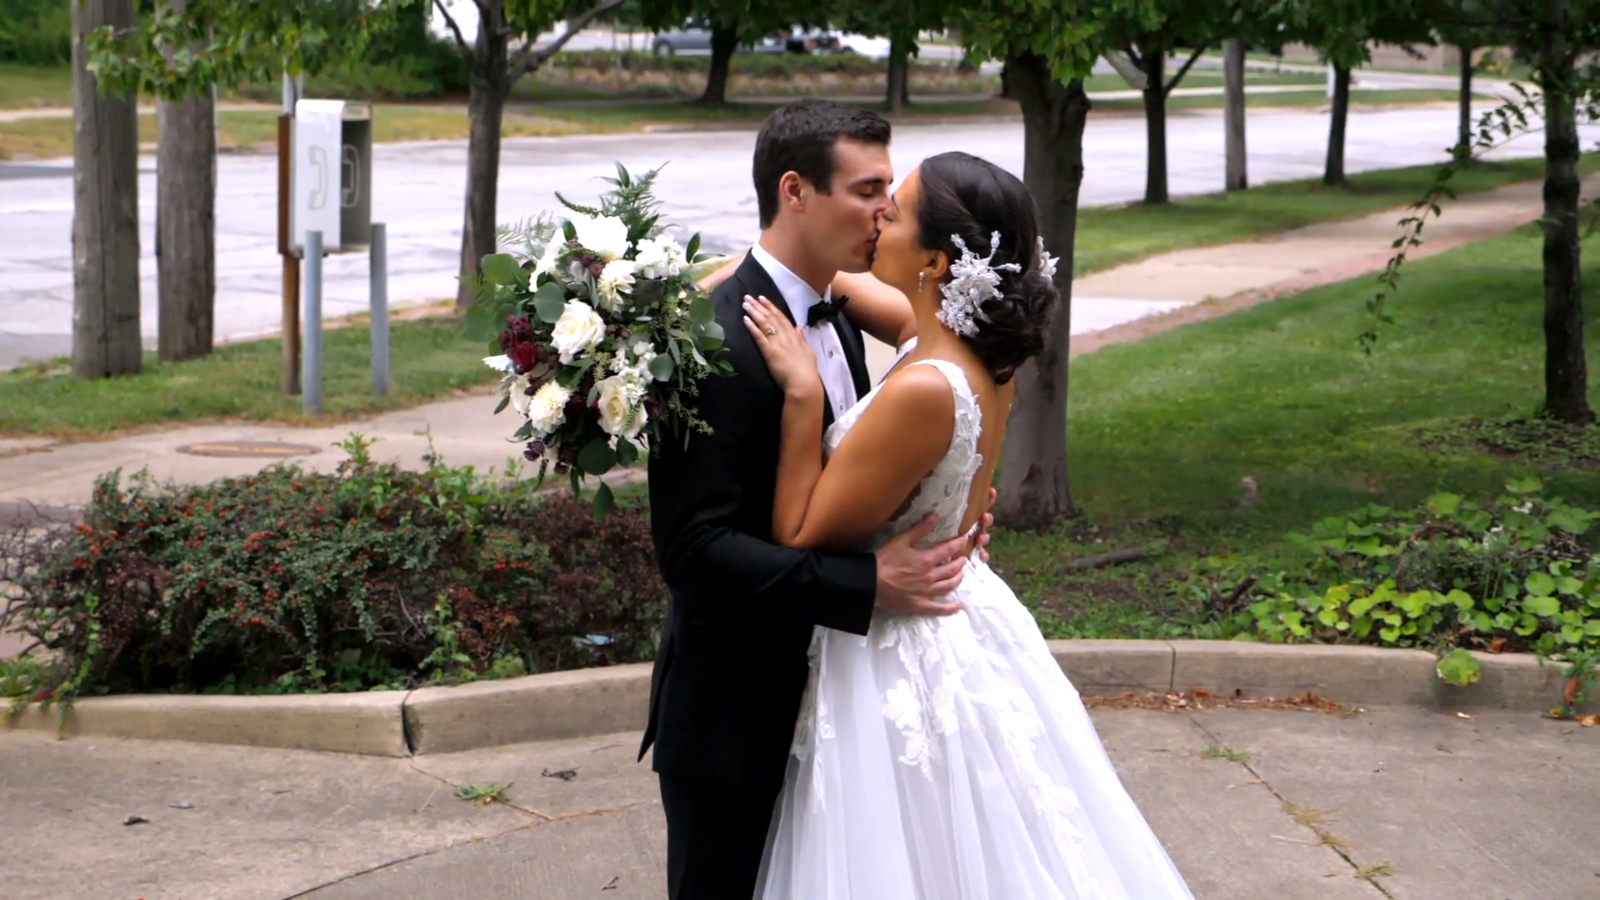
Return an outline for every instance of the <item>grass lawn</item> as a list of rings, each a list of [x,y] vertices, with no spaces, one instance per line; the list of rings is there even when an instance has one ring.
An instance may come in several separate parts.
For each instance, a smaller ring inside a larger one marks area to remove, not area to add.
[[[1482,451],[1464,440],[1425,450],[1426,437],[1452,433],[1468,420],[1532,415],[1543,396],[1541,239],[1531,227],[1409,265],[1391,309],[1396,318],[1369,359],[1358,348],[1364,304],[1376,287],[1370,275],[1081,357],[1072,363],[1070,441],[1074,497],[1088,515],[1046,536],[1000,534],[995,555],[1052,637],[1208,635],[1200,598],[1174,587],[1205,558],[1247,551],[1258,559],[1293,555],[1285,534],[1372,503],[1407,508],[1443,489],[1481,500],[1496,499],[1507,479],[1538,473],[1551,493],[1588,508],[1600,507],[1600,466],[1536,461]],[[1156,547],[1172,543],[1147,561],[1087,574],[1069,571],[1070,559],[1130,546]],[[1588,265],[1588,316],[1600,311],[1599,265]],[[1256,502],[1241,507],[1247,475],[1260,486]],[[1600,362],[1600,348],[1590,339],[1590,371]],[[1582,441],[1599,440],[1592,427]]]
[[[464,139],[469,129],[465,107],[443,107],[400,104],[379,104],[375,114],[375,140],[381,142]],[[67,116],[0,122],[0,159],[17,157],[52,158],[72,155],[73,121]],[[218,147],[246,150],[276,146],[278,113],[275,109],[227,110],[218,113]],[[508,113],[503,121],[505,136],[555,136],[609,129],[558,118]],[[152,146],[159,136],[157,116],[151,112],[139,116],[140,143]]]
[[[0,62],[0,109],[15,109],[72,105],[72,87],[71,70],[67,67],[49,67],[25,65],[11,62]]]
[[[1080,210],[1075,259],[1075,272],[1085,274],[1159,253],[1197,246],[1243,241],[1321,221],[1360,216],[1406,205],[1418,199],[1435,177],[1436,165],[1374,171],[1351,176],[1349,188],[1329,188],[1314,180],[1272,183],[1234,194],[1213,194],[1182,199],[1166,206],[1133,205],[1113,208],[1085,208]],[[1460,192],[1479,191],[1542,177],[1543,163],[1539,158],[1499,163],[1484,163],[1459,173],[1452,182]],[[1600,154],[1589,154],[1582,160],[1586,172],[1600,167]]]
[[[40,435],[80,440],[132,428],[215,419],[300,421],[299,401],[278,392],[281,347],[275,339],[221,347],[212,358],[171,365],[148,359],[146,371],[132,378],[93,382],[74,381],[59,362],[0,374],[0,435]],[[1355,176],[1352,190],[1328,189],[1313,180],[1269,185],[1231,196],[1215,195],[1184,199],[1164,207],[1090,208],[1080,212],[1077,270],[1081,274],[1173,249],[1244,240],[1314,222],[1358,215],[1403,205],[1419,196],[1431,181],[1433,167],[1417,167]],[[476,363],[483,350],[448,319],[393,322],[393,364],[397,390],[381,401],[367,393],[368,332],[363,326],[326,331],[327,411],[333,416],[348,416],[414,404],[492,382],[493,373]],[[1461,176],[1460,188],[1479,190],[1536,177],[1539,162],[1533,160],[1481,166]]]
[[[134,377],[82,382],[71,377],[63,360],[0,373],[0,434],[46,435],[66,439],[90,439],[120,430],[206,420],[234,419],[310,423],[301,411],[301,398],[281,393],[282,345],[276,338],[219,346],[210,357],[176,364],[160,363],[153,353],[146,354],[143,371]],[[456,320],[442,318],[391,321],[391,393],[384,398],[370,394],[370,333],[364,325],[324,330],[324,415],[315,421],[322,422],[415,405],[493,382],[494,373],[477,361],[486,351],[481,343],[468,340]]]

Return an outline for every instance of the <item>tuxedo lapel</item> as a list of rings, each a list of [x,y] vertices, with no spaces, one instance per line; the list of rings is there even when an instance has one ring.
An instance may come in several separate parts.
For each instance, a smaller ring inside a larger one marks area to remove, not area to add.
[[[748,254],[735,273],[732,279],[739,283],[742,289],[741,294],[753,297],[764,297],[774,303],[793,325],[796,321],[786,299],[764,267],[752,255]]]
[[[737,282],[741,290],[741,296],[764,297],[773,303],[784,315],[792,325],[796,324],[796,319],[785,298],[765,268],[752,255],[748,254],[730,280]],[[836,324],[836,330],[840,331],[853,375],[858,387],[858,396],[864,396],[866,392],[859,387],[864,383],[863,377],[857,375],[857,358],[862,355],[859,349],[851,349],[851,344],[843,341],[843,329],[838,326],[844,323],[842,315]],[[823,406],[823,427],[824,431],[834,423],[834,414],[824,386],[825,398]],[[860,370],[866,371],[863,363]],[[859,347],[859,336],[855,341]]]

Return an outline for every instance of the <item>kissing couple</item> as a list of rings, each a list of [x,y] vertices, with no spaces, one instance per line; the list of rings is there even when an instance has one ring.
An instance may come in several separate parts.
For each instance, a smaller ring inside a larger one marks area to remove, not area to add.
[[[746,254],[712,276],[713,299],[735,375],[703,380],[694,403],[711,431],[655,448],[648,463],[654,548],[672,601],[655,664],[642,756],[652,748],[668,830],[668,889],[673,900],[1187,900],[1192,894],[1118,778],[1078,694],[1054,659],[1032,615],[987,563],[985,526],[1019,368],[1043,349],[1056,303],[1055,260],[1044,252],[1034,201],[1019,179],[985,160],[955,151],[927,158],[893,190],[889,123],[871,112],[807,99],[776,110],[759,131],[752,165],[762,233]],[[863,332],[897,348],[896,362],[879,384],[869,383]]]

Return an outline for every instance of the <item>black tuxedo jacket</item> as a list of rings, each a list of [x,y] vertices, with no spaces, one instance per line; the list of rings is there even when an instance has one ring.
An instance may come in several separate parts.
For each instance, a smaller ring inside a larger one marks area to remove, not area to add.
[[[639,757],[654,744],[653,769],[665,775],[760,788],[775,787],[783,779],[808,669],[808,649],[814,625],[865,635],[876,593],[876,560],[872,554],[831,554],[785,548],[770,541],[784,396],[743,322],[742,297],[765,296],[793,318],[766,269],[749,256],[712,294],[735,375],[709,377],[700,384],[696,405],[714,433],[664,440],[650,451],[648,480],[655,550],[672,601],[652,677],[649,720]],[[841,316],[835,323],[860,397],[867,394],[869,383],[861,334]]]

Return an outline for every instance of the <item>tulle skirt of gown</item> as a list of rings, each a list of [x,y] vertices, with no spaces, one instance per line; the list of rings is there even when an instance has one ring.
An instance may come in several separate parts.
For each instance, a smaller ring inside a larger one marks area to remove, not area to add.
[[[881,618],[866,638],[818,628],[812,647],[812,671],[783,793],[774,817],[757,897],[776,900],[1191,900],[1190,891],[1119,780],[1075,688],[1063,674],[1027,608],[988,566],[974,559],[957,594],[965,610],[946,618]]]

